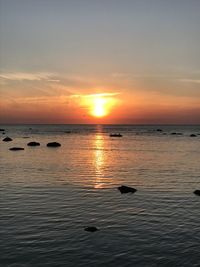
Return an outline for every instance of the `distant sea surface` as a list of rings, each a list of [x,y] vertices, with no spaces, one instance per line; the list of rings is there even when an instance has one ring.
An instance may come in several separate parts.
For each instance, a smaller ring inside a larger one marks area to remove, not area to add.
[[[187,267],[200,266],[200,197],[193,194],[194,189],[200,189],[200,126],[157,126],[97,125],[1,125],[5,130],[5,134],[0,133],[2,139],[7,136],[13,138],[12,142],[0,142],[0,267],[52,267],[112,266],[149,267],[154,266]],[[122,184],[137,188],[137,192],[133,194],[121,194],[116,188]],[[47,148],[46,143],[54,141],[61,143],[61,148]],[[83,230],[88,226],[95,226],[100,230],[92,233]],[[39,147],[27,147],[29,141],[41,142]],[[15,146],[24,147],[24,151],[12,151],[8,149]],[[121,133],[124,137],[110,137],[110,133]],[[189,136],[196,133],[196,137]],[[181,135],[171,134],[175,132]]]

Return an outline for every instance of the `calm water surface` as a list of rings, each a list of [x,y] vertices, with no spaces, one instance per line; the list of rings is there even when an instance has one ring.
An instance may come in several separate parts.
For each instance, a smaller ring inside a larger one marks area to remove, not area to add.
[[[200,197],[194,195],[193,191],[200,188],[200,135],[194,138],[190,137],[191,133],[199,134],[200,126],[133,126],[67,125],[30,125],[16,126],[0,125],[6,129],[6,135],[1,135],[2,139],[7,135],[13,138],[12,142],[0,142],[0,170],[1,174],[0,183],[0,266],[5,267],[10,266],[28,267],[65,266],[69,267],[90,266],[163,266],[180,267],[200,266]],[[134,194],[122,196],[116,187],[122,184],[133,186],[139,190]],[[46,144],[51,141],[58,141],[63,145],[59,148],[47,148]],[[86,226],[96,226],[101,230],[93,233],[83,231]],[[37,141],[41,143],[41,147],[26,147],[29,141]],[[14,146],[21,146],[26,150],[14,152],[8,149]],[[123,133],[123,138],[110,138],[109,133]],[[171,135],[172,132],[181,132],[182,135]],[[158,128],[162,128],[163,132],[153,131]]]

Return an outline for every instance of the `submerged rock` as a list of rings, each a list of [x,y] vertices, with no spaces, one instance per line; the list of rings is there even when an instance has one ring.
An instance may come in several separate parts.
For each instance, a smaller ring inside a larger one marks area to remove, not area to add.
[[[13,140],[9,137],[6,137],[2,140],[5,142],[11,141]]]
[[[60,143],[56,142],[51,142],[47,144],[47,147],[60,147],[62,145]]]
[[[191,134],[190,137],[196,137],[198,135],[194,134]]]
[[[5,131],[5,129],[0,128],[0,131]]]
[[[200,190],[195,190],[193,193],[196,195],[200,196]]]
[[[138,190],[137,189],[130,187],[122,185],[123,186],[118,187],[118,190],[122,193],[120,194],[130,193],[134,193]]]
[[[163,130],[161,129],[156,129],[157,132],[163,132]]]
[[[40,143],[38,142],[30,142],[26,145],[29,146],[40,146]]]
[[[83,230],[90,232],[94,232],[100,230],[96,227],[92,226],[91,227],[87,227]]]
[[[24,148],[18,147],[13,147],[8,150],[15,151],[24,150]]]
[[[116,134],[110,134],[110,137],[122,137],[122,134],[118,133],[114,133]]]

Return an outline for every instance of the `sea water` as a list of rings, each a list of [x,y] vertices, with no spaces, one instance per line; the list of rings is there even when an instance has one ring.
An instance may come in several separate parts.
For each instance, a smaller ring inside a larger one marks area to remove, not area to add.
[[[193,191],[200,188],[200,134],[200,126],[156,126],[102,125],[1,125],[5,130],[6,134],[1,134],[1,140],[6,136],[13,138],[12,142],[0,142],[0,266],[39,267],[56,266],[60,267],[99,266],[137,266],[146,267],[156,266],[185,267],[200,266],[200,197],[194,195]],[[136,188],[137,192],[133,194],[121,194],[116,188],[122,184]],[[54,148],[47,148],[46,143],[54,141],[59,142],[62,147]],[[92,233],[83,230],[89,226],[95,226],[100,230]],[[31,141],[41,142],[39,147],[30,147],[26,145]],[[8,149],[15,146],[24,147],[24,151],[12,151]],[[122,137],[110,137],[110,133],[122,133]],[[182,133],[174,136],[173,132]],[[189,136],[196,133],[196,137]]]

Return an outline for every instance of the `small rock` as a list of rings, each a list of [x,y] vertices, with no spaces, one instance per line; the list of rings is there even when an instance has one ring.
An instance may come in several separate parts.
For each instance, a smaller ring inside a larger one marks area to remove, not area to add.
[[[176,132],[172,132],[171,135],[177,135],[177,133]]]
[[[118,133],[114,134],[110,134],[110,137],[122,137],[122,134]]]
[[[164,130],[160,129],[156,129],[157,132],[162,132]]]
[[[8,150],[15,151],[24,150],[24,148],[18,147],[13,147]]]
[[[118,187],[118,190],[122,193],[120,194],[129,193],[134,193],[138,190],[137,189],[130,187],[122,185],[123,186]]]
[[[6,130],[1,128],[0,127],[0,131],[4,131],[3,132]]]
[[[90,232],[94,232],[100,230],[96,227],[92,226],[91,227],[87,227],[83,230]]]
[[[193,193],[196,195],[200,196],[200,190],[195,190]]]
[[[8,141],[12,141],[13,140],[9,137],[5,137],[3,140],[3,141],[8,142]]]
[[[40,143],[38,142],[30,142],[26,145],[29,146],[40,146]]]
[[[190,137],[196,137],[196,135],[195,134],[191,134]]]
[[[47,147],[60,147],[62,145],[60,143],[56,142],[51,142],[47,144]]]

